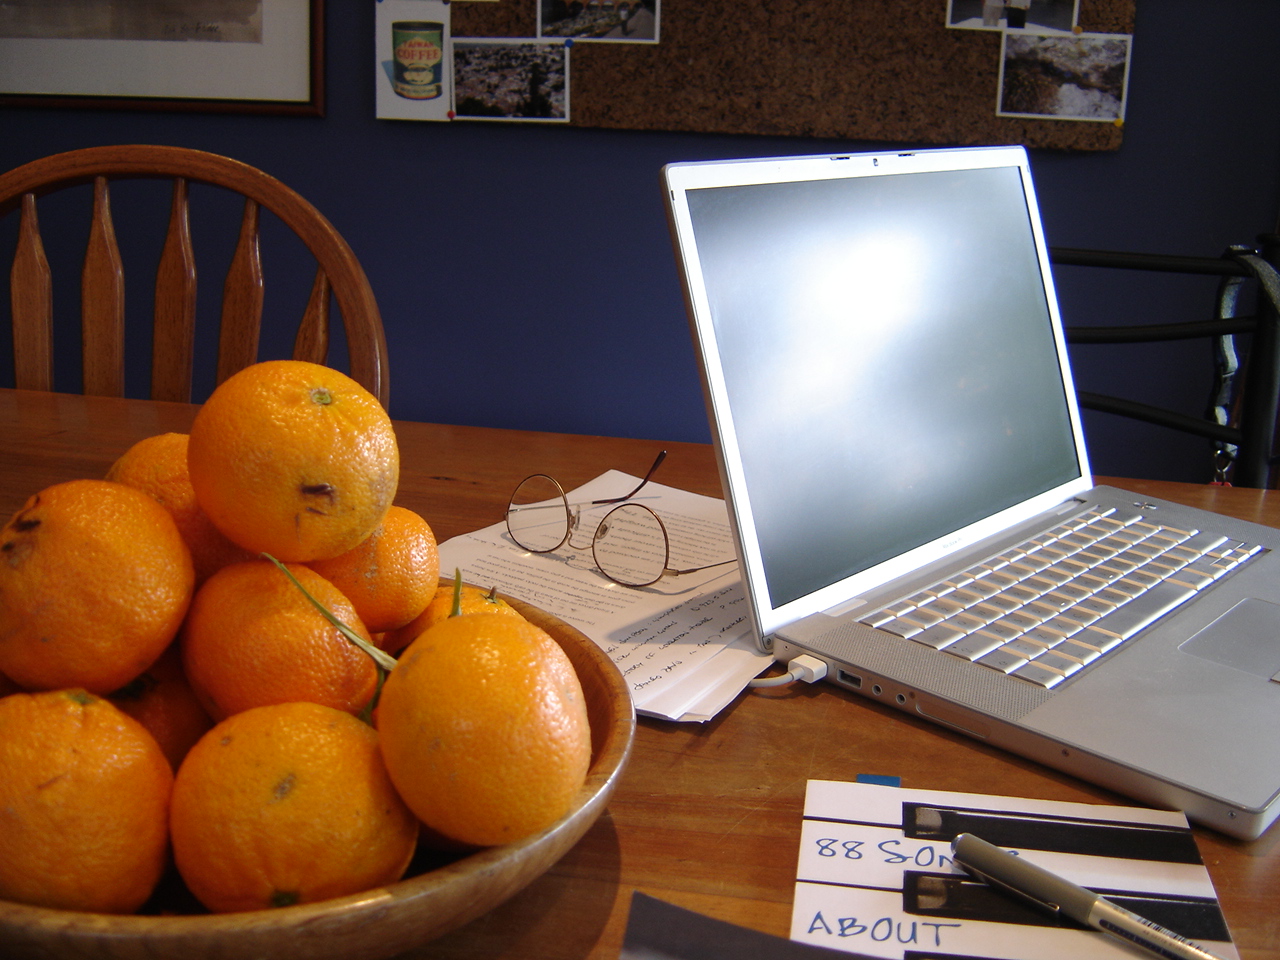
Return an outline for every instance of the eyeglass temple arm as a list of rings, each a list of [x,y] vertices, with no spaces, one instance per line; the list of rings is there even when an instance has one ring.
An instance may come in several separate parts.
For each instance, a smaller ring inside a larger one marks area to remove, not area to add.
[[[650,480],[667,455],[667,451],[663,450],[658,455],[646,474],[637,487],[627,494],[621,497],[591,501],[591,505],[600,505],[618,503],[628,500],[635,496]]]
[[[736,558],[734,558],[702,566],[685,569],[664,568],[664,574],[674,576],[695,573],[721,566],[737,562]]]

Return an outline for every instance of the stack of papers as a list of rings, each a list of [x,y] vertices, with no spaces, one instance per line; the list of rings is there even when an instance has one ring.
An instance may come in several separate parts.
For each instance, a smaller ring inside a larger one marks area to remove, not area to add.
[[[574,626],[601,646],[624,675],[639,714],[670,720],[705,721],[715,716],[773,661],[755,645],[736,563],[679,576],[668,576],[648,588],[624,587],[609,580],[595,566],[590,548],[593,532],[612,505],[582,507],[580,522],[569,543],[548,554],[532,554],[513,543],[503,521],[440,545],[440,568],[445,579],[457,568],[466,581],[528,602]],[[672,568],[682,569],[707,565],[735,556],[724,501],[649,482],[632,501],[649,507],[661,518],[669,533]],[[611,471],[566,494],[571,505],[624,495],[641,481],[620,471]]]

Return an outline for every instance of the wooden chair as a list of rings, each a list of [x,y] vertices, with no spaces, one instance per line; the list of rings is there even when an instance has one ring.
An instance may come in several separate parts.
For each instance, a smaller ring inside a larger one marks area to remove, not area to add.
[[[1158,255],[1052,247],[1049,254],[1053,264],[1170,273],[1220,276],[1214,312],[1204,320],[1107,326],[1072,325],[1064,315],[1068,344],[1147,343],[1205,337],[1212,343],[1215,377],[1202,419],[1116,396],[1080,391],[1080,406],[1164,426],[1213,441],[1215,449],[1214,477],[1241,486],[1263,488],[1272,486],[1272,468],[1280,459],[1273,453],[1280,410],[1280,277],[1274,264],[1280,263],[1280,236],[1263,235],[1257,247],[1232,246],[1219,258]],[[1239,350],[1241,336],[1247,337],[1247,352]],[[1251,297],[1245,287],[1256,288]]]
[[[259,246],[260,210],[268,210],[296,234],[317,262],[315,280],[295,338],[292,357],[325,364],[328,353],[330,294],[336,301],[345,329],[350,375],[387,406],[389,397],[387,348],[379,311],[366,275],[348,244],[312,204],[275,178],[249,165],[208,152],[167,146],[129,145],[79,149],[34,161],[0,175],[0,217],[20,210],[17,244],[10,275],[15,383],[18,388],[50,391],[53,387],[53,281],[37,219],[37,199],[56,190],[89,182],[93,188],[91,227],[81,275],[83,394],[121,396],[124,392],[124,273],[112,219],[109,186],[114,179],[169,178],[173,184],[168,226],[155,283],[151,387],[152,399],[191,402],[196,306],[196,269],[191,237],[188,183],[212,184],[245,197],[239,235],[223,289],[216,382],[257,361],[264,300],[264,284]]]

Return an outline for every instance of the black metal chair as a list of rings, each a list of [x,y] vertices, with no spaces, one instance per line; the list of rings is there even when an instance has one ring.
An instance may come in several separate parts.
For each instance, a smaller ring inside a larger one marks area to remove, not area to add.
[[[1280,459],[1274,452],[1280,396],[1280,272],[1280,234],[1259,236],[1257,246],[1232,246],[1218,258],[1159,255],[1051,247],[1050,257],[1052,264],[1220,276],[1213,316],[1206,320],[1115,326],[1075,326],[1065,317],[1067,344],[1145,343],[1207,337],[1211,342],[1216,375],[1203,418],[1119,397],[1080,391],[1080,406],[1167,427],[1211,440],[1215,449],[1214,478],[1240,486],[1265,488],[1272,486],[1272,468]],[[1247,348],[1241,357],[1242,337],[1247,337]],[[1250,297],[1248,287],[1256,287],[1256,294]]]

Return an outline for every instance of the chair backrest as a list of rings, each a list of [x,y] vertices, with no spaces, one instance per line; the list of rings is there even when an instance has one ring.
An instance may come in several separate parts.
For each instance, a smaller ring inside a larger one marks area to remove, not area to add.
[[[1218,258],[1159,255],[1053,247],[1049,252],[1053,264],[1221,277],[1212,311],[1206,303],[1204,320],[1113,326],[1074,325],[1064,316],[1068,344],[1146,343],[1207,337],[1211,343],[1215,377],[1201,418],[1119,397],[1082,391],[1078,395],[1083,407],[1133,418],[1212,440],[1215,450],[1214,477],[1241,486],[1266,488],[1273,485],[1272,470],[1278,459],[1273,452],[1280,413],[1280,276],[1274,264],[1280,263],[1280,236],[1262,235],[1257,246],[1232,246]],[[1248,340],[1243,364],[1239,359],[1242,334]],[[1245,296],[1247,284],[1256,287],[1255,296]]]
[[[78,184],[93,184],[91,227],[81,275],[83,393],[122,397],[124,390],[124,272],[111,213],[110,182],[123,179],[172,179],[173,189],[167,231],[156,277],[151,394],[154,400],[191,401],[196,307],[196,270],[190,230],[189,183],[211,184],[245,197],[239,235],[223,289],[216,382],[257,361],[264,300],[264,284],[259,243],[260,210],[267,209],[292,230],[315,258],[318,270],[294,342],[292,357],[325,364],[328,355],[330,295],[336,302],[344,325],[350,374],[387,407],[389,396],[388,359],[384,332],[377,304],[366,275],[348,244],[320,212],[291,188],[252,166],[216,154],[171,146],[125,145],[80,149],[36,160],[0,175],[0,218],[19,210],[18,238],[10,275],[15,385],[23,389],[53,389],[53,282],[37,218],[37,198]]]

